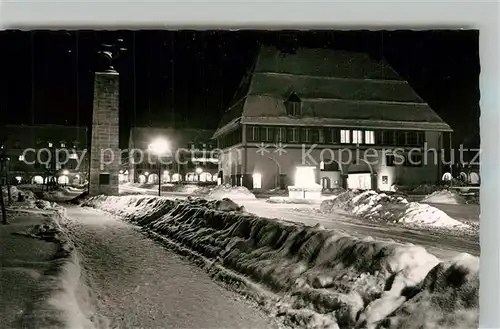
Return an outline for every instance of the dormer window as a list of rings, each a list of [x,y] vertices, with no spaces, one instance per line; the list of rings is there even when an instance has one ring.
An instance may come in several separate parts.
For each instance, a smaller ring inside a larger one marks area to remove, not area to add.
[[[301,101],[299,97],[294,93],[293,92],[285,102],[285,106],[287,111],[287,115],[290,116],[301,116],[302,114]]]

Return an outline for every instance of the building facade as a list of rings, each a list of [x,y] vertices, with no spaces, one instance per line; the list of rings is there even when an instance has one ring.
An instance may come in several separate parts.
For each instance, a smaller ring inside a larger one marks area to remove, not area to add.
[[[219,159],[215,141],[211,139],[213,132],[208,130],[137,127],[133,127],[130,132],[128,152],[128,170],[123,171],[128,173],[128,182],[157,184],[159,174],[163,183],[176,183],[197,182],[206,183],[217,182],[218,163]],[[158,161],[158,157],[149,151],[149,146],[158,138],[165,140],[168,144],[169,152]]]
[[[83,184],[88,180],[89,158],[87,152],[87,128],[74,126],[44,125],[6,125],[1,128],[0,143],[3,152],[9,160],[2,164],[6,167],[10,183],[15,184],[25,183],[32,184],[44,184],[50,182],[55,182],[66,185],[78,185]]]
[[[222,152],[220,157],[219,170],[224,182],[254,189],[285,188],[295,183],[295,173],[297,166],[313,166],[316,170],[316,182],[327,188],[343,187],[350,188],[389,190],[393,184],[408,185],[438,182],[441,176],[441,158],[446,144],[451,144],[451,129],[386,62],[372,60],[368,55],[321,49],[300,49],[292,54],[286,54],[273,47],[262,47],[251,72],[243,81],[230,108],[225,113],[218,128],[213,136]]]

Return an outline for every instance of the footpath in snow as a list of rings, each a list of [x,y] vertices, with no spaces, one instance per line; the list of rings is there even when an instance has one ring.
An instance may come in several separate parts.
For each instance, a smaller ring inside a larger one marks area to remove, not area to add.
[[[285,324],[305,328],[397,328],[401,329],[426,328],[474,328],[478,326],[479,258],[464,253],[444,263],[420,246],[375,240],[369,237],[361,239],[333,230],[326,230],[320,225],[309,227],[304,225],[259,217],[246,213],[229,200],[216,201],[196,200],[169,200],[165,198],[142,196],[108,197],[99,196],[88,200],[85,205],[105,210],[141,227],[173,247],[201,261],[214,278],[231,281],[243,292],[255,299],[264,309],[280,318]]]
[[[117,219],[105,212],[88,208],[68,207],[64,225],[81,254],[84,281],[92,288],[97,312],[101,317],[108,319],[107,327],[114,328],[275,328],[276,324],[238,294],[225,289],[212,280],[206,273],[187,260],[182,259],[179,255],[168,250],[139,231],[135,226]]]

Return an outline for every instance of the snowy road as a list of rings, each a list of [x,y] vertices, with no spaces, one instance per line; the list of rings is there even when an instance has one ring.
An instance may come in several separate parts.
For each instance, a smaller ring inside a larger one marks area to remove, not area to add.
[[[98,313],[107,317],[111,322],[111,328],[272,328],[276,325],[262,313],[233,293],[223,288],[213,281],[202,270],[146,237],[133,226],[118,220],[101,211],[77,207],[67,207],[69,220],[66,225],[74,239],[83,259],[84,274],[91,278],[92,287],[96,292],[99,301],[97,309]]]
[[[266,203],[262,200],[236,201],[236,202],[244,205],[248,211],[262,217],[275,218],[302,223],[313,226],[319,223],[327,229],[334,229],[344,231],[351,235],[361,237],[369,236],[380,239],[391,239],[398,242],[418,244],[424,246],[430,252],[442,259],[446,259],[455,256],[459,253],[466,252],[478,257],[480,253],[479,238],[471,236],[459,236],[436,231],[417,229],[412,229],[398,225],[388,225],[363,221],[349,216],[345,216],[338,214],[323,214],[293,211],[293,208],[311,208],[307,205],[277,204]]]

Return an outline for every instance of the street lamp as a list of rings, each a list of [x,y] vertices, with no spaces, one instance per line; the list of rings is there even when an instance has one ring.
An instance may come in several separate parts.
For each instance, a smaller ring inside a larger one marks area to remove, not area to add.
[[[197,178],[198,182],[200,182],[200,178],[201,174],[203,171],[204,170],[200,167],[198,167],[197,169],[196,167]]]
[[[166,154],[169,150],[169,144],[166,139],[160,138],[156,138],[158,139],[153,140],[151,144],[150,143],[148,147],[149,151],[158,156],[158,196],[161,196],[161,161],[159,161],[159,160],[161,156]]]

